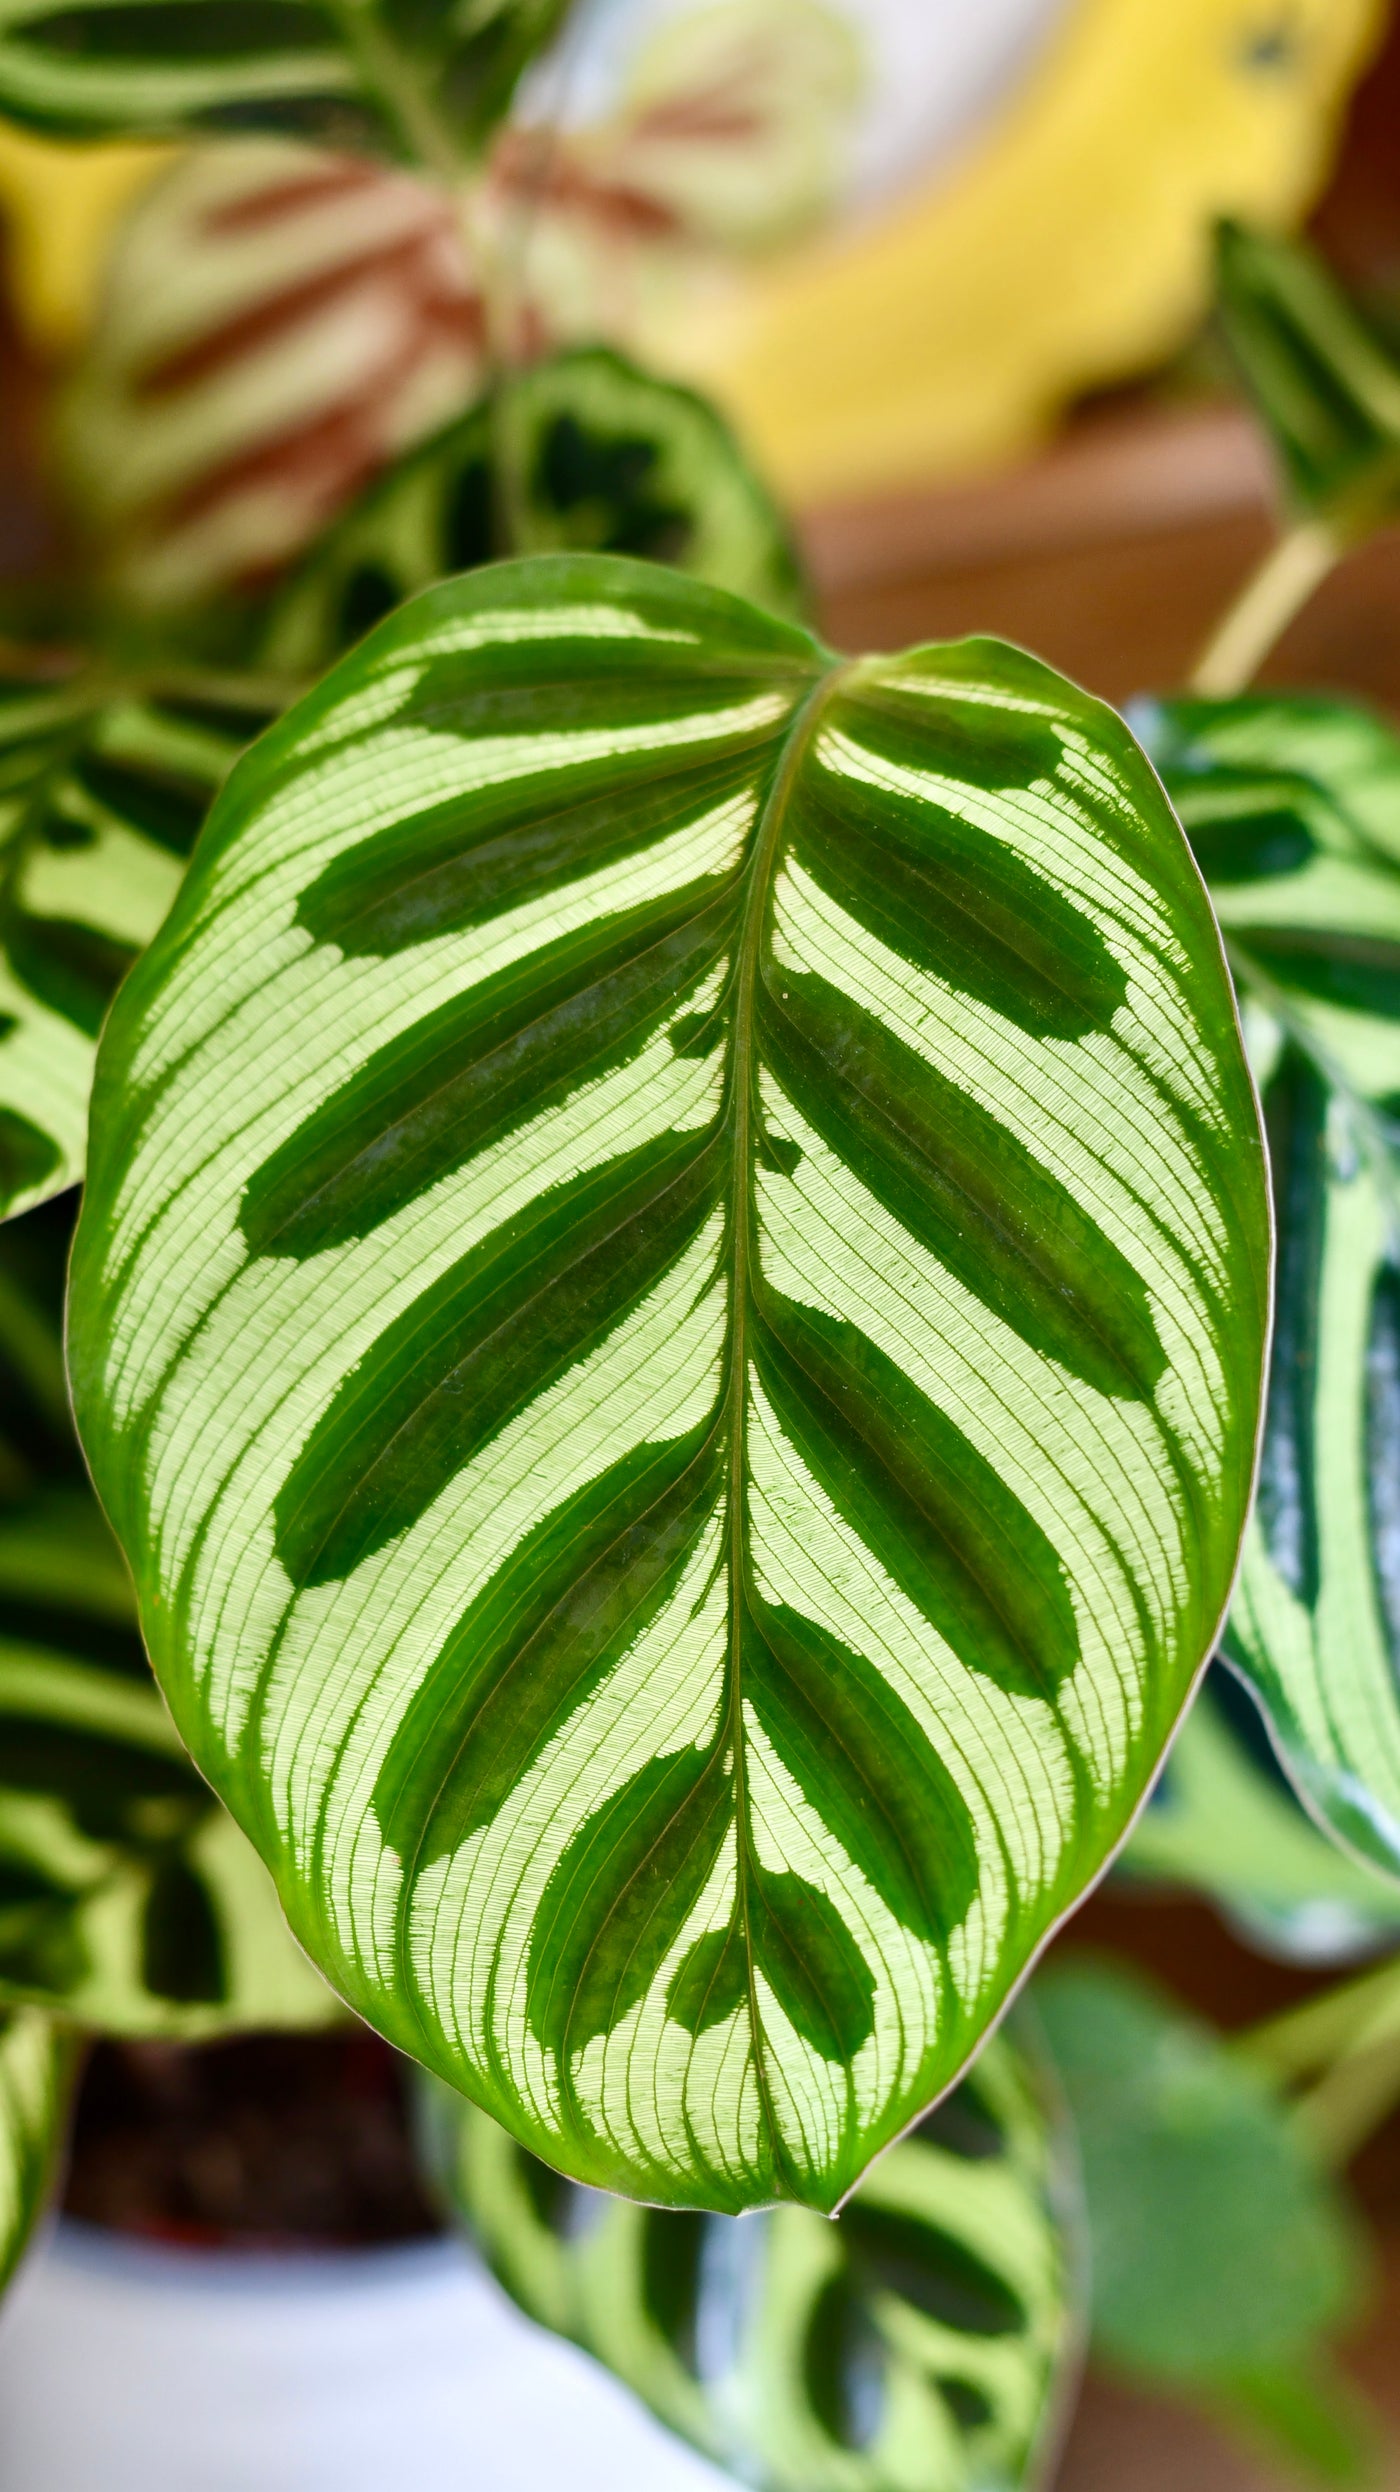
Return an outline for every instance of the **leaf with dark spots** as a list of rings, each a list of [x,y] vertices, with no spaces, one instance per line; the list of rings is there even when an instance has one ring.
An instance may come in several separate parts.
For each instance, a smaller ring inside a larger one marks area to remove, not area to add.
[[[276,1502],[278,1554],[295,1582],[307,1585],[337,1581],[411,1526],[466,1464],[552,1381],[612,1333],[692,1241],[712,1209],[718,1180],[714,1145],[687,1134],[663,1137],[543,1195],[474,1249],[390,1324],[349,1377],[305,1443]]]
[[[387,1843],[424,1863],[451,1852],[503,1804],[571,1714],[603,1680],[674,1592],[716,1502],[721,1478],[713,1429],[629,1455],[570,1496],[525,1540],[472,1603],[419,1684],[378,1775],[373,1799]]]
[[[553,1871],[535,1922],[527,1973],[527,2012],[532,2033],[565,2062],[598,2034],[610,2032],[646,1992],[703,1892],[734,1816],[729,1780],[717,1755],[689,1748],[653,1758],[586,1820]]]

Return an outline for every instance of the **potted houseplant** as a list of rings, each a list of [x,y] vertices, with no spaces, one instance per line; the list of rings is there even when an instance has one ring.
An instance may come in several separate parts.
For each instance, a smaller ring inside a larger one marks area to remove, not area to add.
[[[1230,2408],[1340,2480],[1362,2466],[1362,2436],[1320,2350],[1351,2292],[1352,2235],[1323,2168],[1390,2099],[1395,1973],[1383,1962],[1231,2054],[1120,1969],[1053,1967],[1002,2024],[1036,1958],[1126,1840],[1192,1707],[1129,1862],[1203,1883],[1272,1941],[1346,1955],[1391,1942],[1400,1862],[1394,1615],[1393,1027],[1400,745],[1346,703],[1248,691],[1273,635],[1327,566],[1393,509],[1400,421],[1393,364],[1307,258],[1231,229],[1219,255],[1226,326],[1281,458],[1291,524],[1184,695],[1119,718],[1026,653],[986,640],[845,660],[811,636],[786,530],[713,409],[604,346],[522,358],[479,152],[560,11],[503,2],[447,24],[361,9],[261,19],[206,0],[134,24],[9,7],[0,22],[0,105],[53,126],[144,131],[216,119],[333,136],[339,155],[269,147],[172,179],[171,217],[225,232],[364,191],[432,232],[405,179],[464,195],[480,267],[481,395],[397,462],[394,408],[317,532],[295,473],[268,477],[256,576],[233,581],[212,510],[248,476],[119,510],[65,636],[8,648],[0,724],[5,1452],[0,1669],[0,2084],[10,2265],[43,2204],[84,2039],[167,2044],[357,2016],[422,2071],[414,2126],[425,2173],[530,2317],[588,2349],[712,2466],[772,2486],[948,2487],[1030,2481],[1052,2450],[1086,2310],[1108,2355]],[[382,2276],[320,2328],[337,2355],[385,2326]],[[57,1328],[74,1188],[85,1177],[66,1301],[74,1438]],[[412,177],[346,160],[358,145],[406,158]]]

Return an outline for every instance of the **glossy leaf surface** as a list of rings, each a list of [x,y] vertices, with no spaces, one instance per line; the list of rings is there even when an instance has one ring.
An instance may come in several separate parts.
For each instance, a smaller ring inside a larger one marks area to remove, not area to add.
[[[1329,2341],[1355,2313],[1364,2275],[1357,2228],[1333,2183],[1314,2163],[1287,2107],[1258,2072],[1133,1971],[1104,1959],[1058,1962],[1034,1984],[1036,2007],[1073,2117],[1082,2171],[1092,2285],[1092,2350],[1105,2363],[1230,2411],[1315,2464],[1330,2452],[1328,2479],[1362,2481],[1351,2415],[1329,2380]]]
[[[78,135],[264,129],[417,156],[445,171],[454,148],[476,143],[504,112],[523,67],[557,27],[565,0],[480,0],[462,9],[442,0],[368,0],[349,8],[328,0],[79,0],[77,7],[48,0],[0,0],[0,111],[39,128]]]
[[[76,2058],[75,2043],[48,2015],[34,2008],[0,2009],[0,2291],[9,2283],[49,2197],[62,2147]]]
[[[183,1733],[268,1860],[310,1952],[363,2013],[576,2175],[672,2204],[838,2203],[874,2153],[955,2077],[1039,1942],[1119,1839],[1218,1627],[1252,1474],[1269,1262],[1262,1157],[1230,991],[1201,883],[1156,783],[1117,717],[1020,652],[976,641],[843,665],[799,632],[660,566],[549,556],[466,575],[402,608],[253,750],[232,779],[172,918],[109,1022],[73,1297],[72,1365],[85,1443],[136,1575],[149,1647]]]
[[[609,349],[585,347],[535,366],[397,466],[345,516],[279,598],[262,654],[269,666],[299,675],[316,674],[407,596],[437,580],[511,552],[604,551],[664,562],[785,615],[802,603],[795,556],[784,523],[719,415],[693,392],[651,376]]]
[[[19,1211],[69,1187],[82,1175],[90,1088],[98,1028],[117,985],[170,906],[208,804],[239,748],[267,719],[221,704],[146,701],[112,694],[90,680],[49,681],[12,671],[0,674],[0,1214]]]
[[[1279,1242],[1271,1373],[1258,1490],[1225,1648],[1265,1702],[1288,1770],[1314,1813],[1344,1842],[1391,1877],[1400,1876],[1400,1268],[1400,740],[1377,718],[1328,699],[1266,694],[1227,702],[1174,704],[1140,720],[1210,885],[1239,987],[1270,1147]]]
[[[265,1868],[187,1758],[144,1659],[128,1575],[88,1485],[67,1407],[58,1321],[69,1206],[54,1204],[0,1233],[0,1957],[0,2000],[42,2002],[91,2027],[121,2034],[195,2036],[246,2026],[321,2024],[336,2007],[289,1936]]]
[[[1345,535],[1379,525],[1400,503],[1400,364],[1362,318],[1318,256],[1302,243],[1226,224],[1217,240],[1217,303],[1227,345],[1277,458],[1285,496],[1295,513],[1333,521]]]
[[[1037,2480],[1069,2385],[1080,2333],[1079,2212],[1071,2162],[1048,2122],[1037,2081],[1009,2042],[998,2036],[981,2055],[975,2073],[869,2174],[834,2226],[807,2209],[785,2208],[744,2222],[606,2200],[558,2178],[482,2113],[437,2087],[426,2102],[432,2160],[447,2199],[501,2282],[528,2315],[594,2354],[669,2427],[759,2492],[975,2492]]]
[[[1120,1861],[1124,1878],[1192,1887],[1206,1894],[1250,1946],[1269,1955],[1305,1964],[1344,1963],[1400,1943],[1400,1895],[1393,1881],[1331,1843],[1306,1812],[1279,1765],[1259,1706],[1224,1663],[1211,1669],[1172,1745],[1168,1763]]]

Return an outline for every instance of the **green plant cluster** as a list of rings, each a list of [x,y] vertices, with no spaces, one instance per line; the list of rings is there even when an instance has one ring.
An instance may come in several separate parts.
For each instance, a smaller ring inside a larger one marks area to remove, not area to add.
[[[85,2038],[211,2036],[361,2015],[422,2067],[424,2167],[516,2301],[606,2364],[667,2426],[764,2492],[1012,2492],[1050,2462],[1082,2352],[1229,2416],[1333,2483],[1366,2479],[1370,2431],[1332,2369],[1365,2262],[1336,2174],[1400,2086],[1400,739],[1340,699],[1250,688],[1277,633],[1334,561],[1395,513],[1400,371],[1318,266],[1288,245],[1229,230],[1219,244],[1221,320],[1279,462],[1286,528],[1184,691],[1144,697],[1123,720],[1026,653],[986,639],[848,659],[813,637],[792,537],[715,409],[602,344],[494,366],[481,398],[363,488],[280,578],[162,619],[74,593],[61,646],[19,629],[0,654],[0,2257],[13,2270],[53,2181]],[[553,2],[0,1],[0,110],[45,130],[163,135],[261,129],[394,158],[452,200],[563,13]],[[1041,1948],[1117,1857],[1123,1879],[1193,1887],[1267,1952],[1368,1971],[1231,2045],[1116,1963]]]

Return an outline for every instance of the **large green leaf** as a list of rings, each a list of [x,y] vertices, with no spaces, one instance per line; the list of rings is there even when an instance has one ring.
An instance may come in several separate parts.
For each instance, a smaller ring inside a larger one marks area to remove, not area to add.
[[[1331,2338],[1355,2311],[1363,2275],[1356,2224],[1267,2080],[1129,1968],[1083,1959],[1055,1965],[1036,1981],[1034,1996],[1078,2133],[1089,2239],[1094,2351],[1113,2366],[1235,2412],[1336,2481],[1360,2477],[1353,2415],[1331,2385],[1327,2355]]]
[[[475,145],[505,110],[521,72],[562,19],[566,0],[335,0],[77,0],[0,0],[0,111],[41,128],[78,135],[262,128],[356,146],[370,141],[448,172],[455,149]]]
[[[1226,223],[1217,240],[1217,296],[1220,319],[1237,368],[1274,448],[1286,499],[1297,516],[1318,517],[1333,525],[1342,537],[1366,533],[1400,507],[1400,365],[1360,316],[1319,258],[1306,245]]]
[[[1400,1943],[1400,1895],[1394,1882],[1329,1842],[1302,1807],[1278,1764],[1259,1708],[1225,1664],[1215,1664],[1203,1684],[1120,1862],[1124,1878],[1192,1886],[1206,1893],[1247,1942],[1266,1953],[1308,1964],[1344,1962]]]
[[[984,640],[841,664],[799,631],[667,569],[603,557],[543,557],[465,575],[401,608],[239,765],[162,937],[123,991],[104,1039],[94,1168],[75,1255],[71,1345],[81,1428],[136,1579],[150,1648],[182,1732],[267,1859],[307,1948],[362,2012],[575,2175],[657,2200],[732,2209],[784,2196],[827,2207],[960,2070],[1040,1942],[1120,1839],[1214,1636],[1231,1581],[1252,1468],[1269,1272],[1263,1159],[1229,986],[1202,886],[1156,782],[1119,719],[1031,658]]]
[[[75,2040],[47,2015],[35,2008],[0,2009],[0,2290],[10,2281],[51,2192],[64,2139],[67,2110],[77,2058]]]
[[[239,748],[269,715],[223,701],[147,700],[113,690],[97,676],[49,679],[0,665],[0,1214],[21,1210],[71,1186],[82,1174],[95,1042],[103,1015],[122,975],[166,914],[208,804]]]
[[[802,606],[799,575],[789,533],[720,416],[695,393],[647,374],[610,348],[569,350],[512,378],[495,395],[400,463],[339,522],[278,599],[262,654],[271,668],[306,677],[318,672],[413,591],[508,552],[609,551],[666,562],[786,615]]]
[[[1215,900],[1245,1009],[1245,1025],[1270,1139],[1279,1243],[1272,1365],[1257,1498],[1225,1645],[1266,1705],[1289,1771],[1315,1815],[1348,1845],[1392,1877],[1400,1875],[1400,1264],[1400,741],[1380,720],[1333,700],[1282,694],[1167,705],[1138,719],[1175,800]]]
[[[1073,2170],[1031,2070],[1000,2036],[984,2049],[973,2075],[868,2174],[834,2226],[807,2209],[786,2208],[746,2221],[631,2205],[563,2182],[484,2114],[437,2086],[426,2101],[431,2161],[452,2207],[506,2289],[530,2316],[585,2348],[624,2382],[665,2424],[760,2492],[996,2492],[1037,2479],[1054,2439],[1079,2344],[1079,2211]]]
[[[0,1232],[0,1952],[0,1999],[41,2002],[88,2026],[119,2033],[194,2037],[244,2026],[322,2024],[337,2007],[290,1939],[265,1868],[187,1758],[145,1662],[128,1574],[88,1486],[66,1403],[58,1323],[68,1206],[54,1204]]]

